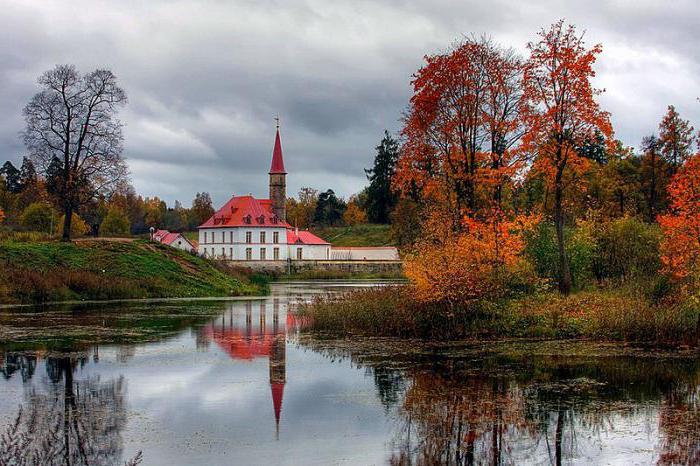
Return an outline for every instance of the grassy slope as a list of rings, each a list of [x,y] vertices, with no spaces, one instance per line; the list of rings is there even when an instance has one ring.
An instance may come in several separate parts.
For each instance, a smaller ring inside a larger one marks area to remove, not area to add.
[[[55,242],[8,242],[0,243],[0,267],[4,273],[0,274],[0,303],[17,302],[38,302],[77,299],[102,299],[238,295],[260,293],[259,289],[243,275],[235,276],[218,269],[209,261],[169,247],[144,241],[138,241],[130,243],[100,242],[63,243]]]
[[[390,246],[394,245],[391,238],[390,229],[390,225],[363,224],[363,225],[336,227],[312,228],[311,232],[333,244],[333,246]]]

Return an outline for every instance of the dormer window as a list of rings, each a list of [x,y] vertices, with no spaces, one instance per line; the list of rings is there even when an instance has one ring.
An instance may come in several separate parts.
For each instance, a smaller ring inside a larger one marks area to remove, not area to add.
[[[279,222],[279,218],[275,215],[271,217],[271,223],[276,224]]]
[[[264,224],[265,220],[265,216],[263,215],[262,215],[258,217],[257,220],[259,224]]]
[[[248,215],[243,218],[244,223],[249,224],[251,224],[252,220],[252,219],[251,215]]]

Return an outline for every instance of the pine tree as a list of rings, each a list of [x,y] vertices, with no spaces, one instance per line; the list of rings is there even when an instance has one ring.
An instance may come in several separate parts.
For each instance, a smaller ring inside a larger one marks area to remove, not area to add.
[[[366,207],[369,222],[387,224],[390,219],[390,214],[397,202],[397,195],[392,189],[391,183],[394,175],[399,154],[399,149],[398,142],[385,130],[383,138],[380,143],[376,148],[377,154],[375,157],[373,168],[364,170],[370,183],[366,191],[367,196]]]
[[[6,161],[0,170],[0,175],[3,175],[5,179],[6,188],[9,192],[13,193],[17,193],[21,191],[22,187],[21,180],[21,173],[10,161]]]

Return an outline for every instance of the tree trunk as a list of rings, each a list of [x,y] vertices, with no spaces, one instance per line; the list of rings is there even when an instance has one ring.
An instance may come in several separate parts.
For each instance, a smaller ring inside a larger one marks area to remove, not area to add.
[[[71,238],[71,230],[72,216],[73,210],[72,206],[67,206],[64,211],[64,221],[62,237],[62,241],[66,242],[70,242]]]
[[[572,285],[571,274],[565,248],[564,227],[564,217],[562,204],[563,200],[563,168],[557,168],[555,183],[555,207],[554,212],[558,247],[559,263],[559,292],[567,296],[570,293]]]
[[[562,441],[563,435],[564,419],[565,411],[561,407],[558,411],[556,427],[555,436],[555,462],[556,466],[561,466],[562,462]]]

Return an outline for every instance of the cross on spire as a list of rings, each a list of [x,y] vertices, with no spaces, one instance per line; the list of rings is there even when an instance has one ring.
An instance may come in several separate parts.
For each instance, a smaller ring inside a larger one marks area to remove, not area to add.
[[[276,122],[276,126],[278,130],[280,127],[280,120],[279,115],[278,113],[274,119]]]

